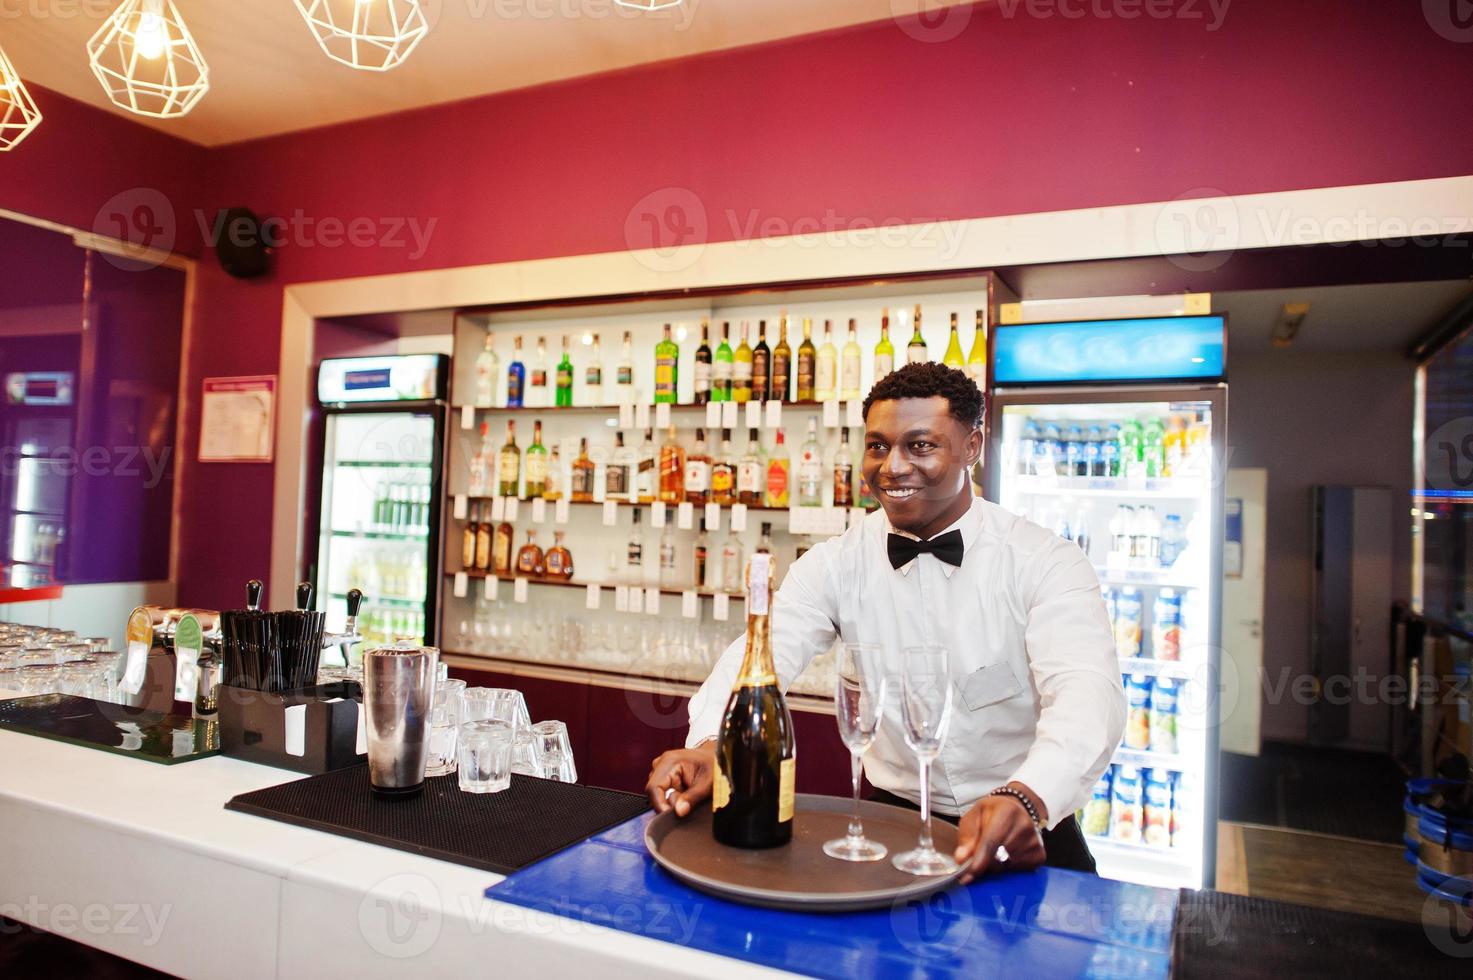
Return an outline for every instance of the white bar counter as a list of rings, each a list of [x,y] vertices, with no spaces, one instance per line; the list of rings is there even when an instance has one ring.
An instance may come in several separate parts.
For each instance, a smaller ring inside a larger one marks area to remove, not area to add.
[[[0,729],[0,914],[184,978],[461,976],[473,972],[546,978],[574,975],[641,978],[689,976],[775,975],[775,971],[710,953],[485,899],[484,889],[502,879],[500,875],[223,809],[233,796],[302,777],[295,773],[219,757],[166,766]]]

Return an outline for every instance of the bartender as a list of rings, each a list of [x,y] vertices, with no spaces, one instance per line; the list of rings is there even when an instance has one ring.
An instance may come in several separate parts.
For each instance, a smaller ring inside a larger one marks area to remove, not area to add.
[[[955,859],[966,868],[964,881],[1000,868],[1022,870],[1044,865],[1093,872],[1094,862],[1073,814],[1086,801],[1122,736],[1126,706],[1111,630],[1096,573],[1080,547],[974,494],[968,473],[981,457],[984,396],[964,372],[932,362],[906,365],[877,382],[863,404],[865,428],[862,474],[882,507],[841,535],[816,545],[790,566],[773,603],[771,645],[784,691],[812,660],[838,641],[876,643],[891,657],[906,647],[925,643],[949,649],[954,710],[944,748],[930,769],[931,808],[960,827]],[[653,763],[646,790],[655,809],[684,816],[711,794],[717,734],[745,647],[740,637],[725,652],[690,703],[687,748],[664,752]],[[917,759],[905,744],[898,700],[891,698],[878,737],[863,759],[866,777],[878,791],[871,799],[915,808],[920,797]]]

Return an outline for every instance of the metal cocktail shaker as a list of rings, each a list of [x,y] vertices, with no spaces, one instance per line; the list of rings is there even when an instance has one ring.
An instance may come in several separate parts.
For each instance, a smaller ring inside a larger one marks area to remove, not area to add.
[[[434,692],[437,650],[410,646],[393,646],[366,651],[363,659],[365,720],[367,728],[367,752],[372,790],[375,794],[392,797],[414,796],[423,789],[428,749],[429,717]]]

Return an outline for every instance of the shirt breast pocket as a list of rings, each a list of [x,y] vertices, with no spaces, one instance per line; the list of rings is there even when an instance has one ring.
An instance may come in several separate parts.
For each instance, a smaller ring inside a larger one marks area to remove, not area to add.
[[[969,709],[975,711],[1022,694],[1023,688],[1011,665],[1005,660],[976,669],[961,680],[960,689],[962,699]]]

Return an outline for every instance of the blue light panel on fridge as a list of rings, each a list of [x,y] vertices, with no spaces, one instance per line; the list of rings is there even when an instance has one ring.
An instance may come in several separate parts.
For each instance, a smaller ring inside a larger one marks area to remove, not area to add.
[[[1216,380],[1225,376],[1225,320],[1222,314],[1002,325],[995,332],[993,380],[998,385]]]

